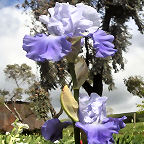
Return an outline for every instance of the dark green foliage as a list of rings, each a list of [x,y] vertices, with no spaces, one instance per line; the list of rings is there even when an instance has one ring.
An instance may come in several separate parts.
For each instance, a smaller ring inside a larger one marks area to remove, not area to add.
[[[49,95],[47,91],[45,91],[42,87],[41,89],[40,83],[36,82],[29,88],[29,89],[26,93],[30,95],[29,99],[30,101],[30,106],[32,110],[39,119],[41,119],[41,118],[45,120],[50,119],[50,116],[49,118],[48,114],[50,111],[51,107]]]
[[[132,76],[127,79],[124,79],[124,82],[126,86],[128,91],[134,95],[141,97],[141,98],[144,97],[144,82],[142,77],[140,76]]]
[[[131,123],[132,121],[133,118],[134,120],[134,112],[130,112],[132,113],[126,113],[116,114],[108,115],[108,117],[118,118],[124,116],[128,117],[127,118],[127,119],[123,121],[126,123]],[[136,113],[136,122],[144,122],[144,113]]]
[[[29,96],[28,100],[30,101],[30,105],[32,110],[36,115],[39,119],[44,119],[45,121],[51,118],[51,117],[56,118],[57,118],[61,115],[63,111],[62,109],[62,107],[58,113],[57,114],[51,103],[50,95],[49,95],[48,91],[47,91],[41,86],[40,82],[35,81],[29,88],[29,89],[26,90],[26,94],[30,95]],[[47,114],[49,114],[50,112],[51,116]]]
[[[30,84],[30,82],[34,80],[35,76],[31,71],[31,67],[26,64],[20,64],[22,65],[15,64],[13,65],[7,65],[4,71],[5,74],[9,81],[9,79],[10,79],[14,80],[18,88],[19,87],[20,87],[21,84],[26,83]]]
[[[143,98],[144,96],[144,82],[143,77],[139,76],[131,76],[127,79],[124,79],[124,82],[126,86],[128,91],[134,95],[139,96],[141,98]],[[137,104],[137,108],[138,106],[140,108],[138,112],[140,113],[144,113],[144,101],[142,101],[142,104]]]
[[[114,134],[114,139],[116,144],[143,144],[144,142],[144,131],[143,133],[144,128],[144,124],[142,123],[136,123],[136,126],[133,125],[135,124],[130,123],[128,125],[127,123],[125,128],[120,130],[119,134]]]
[[[68,82],[67,79],[68,75],[66,61],[64,60],[62,60],[56,63],[54,63],[47,61],[46,61],[43,63],[36,63],[39,65],[40,69],[41,82],[41,86],[46,90],[56,89],[58,86],[58,84],[61,88],[62,87]]]
[[[122,53],[127,51],[127,46],[131,45],[130,44],[129,40],[131,36],[128,32],[128,27],[126,23],[127,22],[132,18],[135,22],[140,32],[143,33],[144,29],[144,26],[142,20],[142,9],[144,5],[144,1],[142,0],[118,0],[120,1],[114,0],[83,0],[85,1],[79,0],[71,0],[73,1],[65,0],[59,0],[57,1],[53,0],[47,1],[49,0],[40,0],[42,1],[33,0],[29,1],[25,0],[25,2],[23,5],[24,8],[31,8],[34,13],[35,20],[38,20],[39,15],[45,14],[45,16],[48,12],[48,8],[55,6],[55,2],[68,2],[71,4],[75,4],[81,2],[83,2],[96,8],[102,15],[103,22],[102,23],[102,29],[114,35],[115,37],[115,42],[114,40],[115,47],[118,51],[112,58],[102,59],[93,57],[93,53],[90,52],[91,47],[92,46],[87,44],[88,39],[87,41],[86,39],[85,44],[87,53],[85,57],[87,64],[87,65],[92,64],[92,68],[91,66],[90,71],[89,79],[83,86],[86,90],[89,93],[93,92],[102,93],[102,79],[108,86],[109,84],[109,89],[110,91],[114,87],[114,83],[111,72],[113,68],[115,72],[117,72],[121,69],[124,69],[124,59]],[[51,70],[51,69],[55,68],[56,64],[51,64],[48,62],[43,63],[45,64],[39,63],[41,74],[41,78],[42,86],[46,87],[47,84],[47,89],[53,89],[57,87],[57,83],[61,85],[61,81],[57,81],[57,79],[61,79],[63,82],[66,77],[60,77],[60,76],[55,70]],[[44,29],[40,31],[46,33],[47,33],[47,29],[45,25],[44,24]],[[35,28],[31,29],[34,33],[38,33],[36,26]],[[99,87],[101,87],[97,90],[95,86]],[[45,68],[46,66],[50,67],[46,69]],[[61,64],[64,62],[60,62]],[[112,66],[111,68],[111,64],[112,62]],[[98,75],[100,76],[95,76]],[[48,79],[50,78],[51,80]]]

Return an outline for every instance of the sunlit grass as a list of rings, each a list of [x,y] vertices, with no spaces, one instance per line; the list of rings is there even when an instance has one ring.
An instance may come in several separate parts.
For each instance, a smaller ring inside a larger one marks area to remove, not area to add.
[[[120,130],[119,134],[114,134],[114,138],[116,143],[119,144],[144,144],[144,122],[139,122],[138,124],[137,122],[135,126],[134,123],[130,123],[126,124],[126,127]],[[49,141],[46,141],[41,135],[37,134],[32,134],[34,135],[20,135],[20,142],[26,143],[29,144],[53,144]],[[64,139],[60,140],[60,144],[74,144],[73,132],[73,128],[74,127],[70,126],[68,128],[63,130],[63,138]],[[8,144],[9,135],[0,135],[0,144]]]

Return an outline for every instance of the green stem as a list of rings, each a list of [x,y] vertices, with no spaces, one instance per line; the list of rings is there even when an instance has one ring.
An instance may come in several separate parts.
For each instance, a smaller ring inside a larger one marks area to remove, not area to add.
[[[73,86],[74,88],[77,84],[77,81],[75,71],[75,67],[74,63],[70,62],[69,64],[68,62],[69,72],[72,78]]]
[[[74,92],[74,96],[75,100],[79,103],[78,99],[79,97],[79,89],[75,89],[75,88],[77,85],[77,81],[75,71],[74,63],[70,63],[68,64],[70,73],[72,78],[73,84],[73,86],[74,90],[73,88]],[[74,130],[74,134],[75,144],[80,144],[80,129],[76,127],[75,126],[75,122],[73,122],[74,126],[73,124]]]
[[[77,127],[75,127],[75,122],[74,124],[74,134],[75,144],[80,144],[80,129]]]
[[[80,144],[80,129],[79,128],[75,127],[75,125],[74,125],[74,138],[75,138],[75,144]],[[78,98],[79,98],[79,89],[74,89],[74,96],[78,103],[79,103]],[[75,124],[75,123],[74,123]]]
[[[79,103],[79,89],[74,89],[74,96],[75,100]]]

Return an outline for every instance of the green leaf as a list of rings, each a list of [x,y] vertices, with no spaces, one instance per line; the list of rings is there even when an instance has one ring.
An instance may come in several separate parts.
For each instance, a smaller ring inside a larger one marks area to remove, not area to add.
[[[86,63],[84,59],[80,57],[78,57],[75,62],[75,72],[77,81],[77,85],[78,86],[74,87],[79,89],[81,87],[88,77],[88,68]]]
[[[69,43],[70,41],[72,45],[71,48],[72,50],[66,57],[69,63],[70,62],[74,62],[78,55],[80,51],[81,47],[81,40],[82,36],[77,36],[79,37],[71,37],[73,38],[69,37],[68,39]]]
[[[62,106],[64,110],[71,119],[76,122],[77,121],[79,121],[78,116],[78,103],[77,102],[74,98],[74,97],[71,92],[67,85],[65,86],[64,86],[63,90],[62,90],[60,99],[61,103]]]

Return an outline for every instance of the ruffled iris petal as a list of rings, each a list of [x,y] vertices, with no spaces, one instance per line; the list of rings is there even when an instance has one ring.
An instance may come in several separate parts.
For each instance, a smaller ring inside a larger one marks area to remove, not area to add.
[[[63,128],[65,128],[73,123],[71,122],[67,122],[69,121],[64,122],[60,122],[59,119],[55,118],[56,119],[47,120],[41,128],[41,132],[43,137],[47,140],[49,140],[53,142],[62,138],[62,132]]]
[[[107,97],[101,97],[97,94],[95,93],[91,93],[90,98],[89,96],[84,94],[80,94],[79,101],[79,122],[76,122],[75,126],[80,128],[81,129],[85,132],[87,136],[88,144],[113,144],[114,142],[112,135],[114,133],[118,133],[120,129],[125,127],[125,123],[122,121],[126,119],[125,115],[121,118],[107,118],[106,115],[106,103]]]
[[[88,35],[89,36],[93,39],[93,46],[96,52],[96,57],[100,57],[104,58],[108,56],[113,56],[117,51],[118,50],[114,49],[114,44],[112,44],[113,40],[114,40],[114,36],[110,35],[108,35],[102,30],[97,30],[97,31]]]
[[[70,33],[72,33],[73,36],[80,36],[83,32],[87,31],[90,32],[91,30],[89,29],[93,29],[93,31],[92,32],[96,30],[100,25],[100,17],[96,10],[93,7],[85,5],[82,3],[76,4],[76,6],[71,5],[68,3],[60,3],[56,2],[55,7],[48,9],[50,15],[44,16],[45,15],[40,16],[40,21],[45,24],[46,24],[50,34],[59,35],[66,35]]]
[[[23,40],[23,48],[27,53],[27,57],[35,61],[40,61],[42,62],[46,60],[58,61],[60,60],[70,52],[71,52],[71,44],[70,42],[66,40],[66,36],[48,36],[44,34],[39,34],[34,37],[26,35]]]
[[[85,123],[92,123],[96,121],[99,122],[104,118],[106,117],[106,103],[107,97],[99,97],[99,95],[95,93],[91,93],[90,98],[88,95],[84,94],[80,94],[79,101],[79,116],[80,122]]]
[[[113,122],[109,123],[102,124],[98,123],[100,124],[83,124],[80,122],[76,122],[75,126],[80,128],[85,132],[87,136],[88,144],[105,144],[109,143],[110,144],[111,138],[112,140],[112,135],[113,133],[117,133],[116,128],[116,127]]]
[[[112,117],[104,119],[102,123],[102,124],[109,123],[113,122],[116,127],[117,132],[121,129],[125,127],[127,125],[122,121],[128,118],[125,116],[121,117],[123,118],[110,118]]]
[[[80,128],[85,132],[87,136],[88,144],[113,144],[113,139],[112,134],[114,133],[118,134],[119,130],[125,127],[125,123],[122,121],[126,119],[126,117],[124,116],[121,118],[107,118],[101,123],[96,123],[98,124],[92,123],[94,124],[84,124],[80,122],[77,122],[75,125],[75,126]]]

